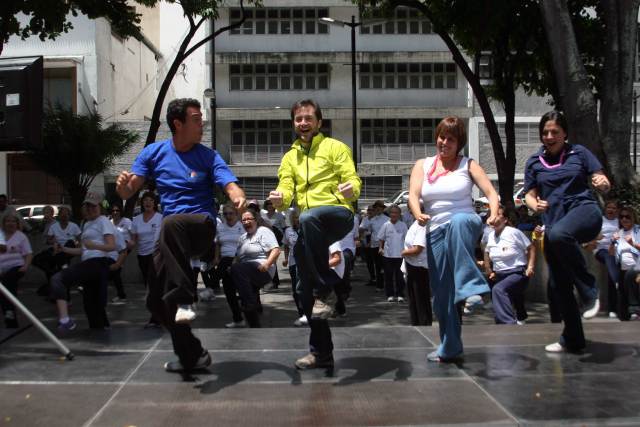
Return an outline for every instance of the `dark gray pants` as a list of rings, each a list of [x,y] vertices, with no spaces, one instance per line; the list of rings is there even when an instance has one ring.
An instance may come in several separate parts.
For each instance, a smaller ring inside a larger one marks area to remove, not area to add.
[[[186,371],[190,370],[197,362],[203,351],[200,341],[193,334],[189,324],[175,324],[175,315],[179,304],[193,304],[195,295],[193,290],[191,258],[212,259],[216,224],[214,219],[204,214],[175,214],[167,217],[163,220],[159,243],[154,256],[153,262],[148,271],[148,283],[147,306],[154,318],[162,323],[171,334],[174,351]]]

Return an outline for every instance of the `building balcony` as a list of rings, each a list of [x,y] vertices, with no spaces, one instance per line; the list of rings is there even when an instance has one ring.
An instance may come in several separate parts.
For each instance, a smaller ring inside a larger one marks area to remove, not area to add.
[[[412,163],[419,159],[429,156],[434,156],[436,149],[434,144],[412,144],[405,143],[401,144],[362,144],[360,147],[360,162],[365,163],[391,162],[402,163]]]
[[[401,163],[412,163],[419,159],[435,155],[435,145],[431,144],[364,144],[360,146],[360,159],[362,163],[380,163],[384,162]],[[278,165],[286,152],[290,149],[290,145],[283,145],[262,144],[258,145],[232,145],[230,148],[230,164],[238,165],[245,164],[271,164]]]

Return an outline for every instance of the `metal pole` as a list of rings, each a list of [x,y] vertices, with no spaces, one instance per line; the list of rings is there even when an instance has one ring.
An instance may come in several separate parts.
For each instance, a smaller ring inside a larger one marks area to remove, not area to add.
[[[354,166],[357,172],[358,164],[358,141],[357,132],[358,134],[357,125],[357,99],[356,90],[357,86],[356,77],[356,27],[355,16],[352,15],[351,20],[351,62],[352,84],[352,124],[353,132],[352,134],[353,148]]]
[[[633,152],[634,158],[633,160],[634,172],[637,172],[637,104],[638,96],[634,89],[633,96],[634,101],[633,106],[633,122],[634,126],[633,133]]]
[[[50,341],[54,344],[65,357],[68,361],[74,359],[74,354],[33,315],[4,285],[0,282],[0,293],[12,303],[22,314],[26,316],[33,325]]]
[[[216,121],[217,109],[215,89],[216,89],[215,82],[216,78],[215,67],[215,37],[211,39],[211,72],[210,70],[211,87],[213,91],[213,95],[210,100],[211,116],[211,148],[215,150],[217,146],[216,141]],[[211,30],[212,34],[215,33],[214,21],[212,18],[211,23]]]

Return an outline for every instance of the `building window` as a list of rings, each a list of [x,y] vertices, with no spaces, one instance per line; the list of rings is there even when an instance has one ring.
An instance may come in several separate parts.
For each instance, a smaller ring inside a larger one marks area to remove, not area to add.
[[[269,193],[277,187],[279,179],[270,177],[238,177],[238,183],[245,193],[247,199],[255,199],[261,201],[265,200]]]
[[[394,10],[394,16],[388,19],[379,12],[374,13],[373,19],[384,21],[376,23],[360,26],[360,34],[371,34],[375,35],[388,34],[432,34],[432,27],[430,21],[426,18],[416,9],[404,7],[399,7]]]
[[[289,146],[296,139],[291,120],[234,120],[231,124],[231,142],[233,146],[252,145],[282,145]],[[321,132],[328,137],[331,133],[331,120],[323,120]]]
[[[371,64],[360,64],[359,68],[360,72],[360,89],[457,89],[457,71],[455,63],[387,63],[383,64],[379,63]]]
[[[371,176],[369,177],[362,177],[362,183],[360,197],[362,199],[375,200],[384,199],[403,189],[402,186],[402,176]]]
[[[76,111],[75,68],[45,68],[43,74],[43,105],[45,109],[59,105]]]
[[[363,145],[370,144],[435,144],[434,131],[440,120],[430,118],[428,119],[364,119],[360,121],[361,142]]]
[[[328,25],[317,21],[320,18],[328,16],[328,9],[324,8],[260,8],[258,9],[245,9],[246,19],[241,27],[230,30],[230,35],[262,35],[317,34],[328,34]],[[240,20],[242,15],[241,9],[233,7],[230,11],[230,18],[231,22]]]
[[[322,90],[329,89],[329,68],[328,64],[231,64],[229,69],[230,83],[230,90]]]

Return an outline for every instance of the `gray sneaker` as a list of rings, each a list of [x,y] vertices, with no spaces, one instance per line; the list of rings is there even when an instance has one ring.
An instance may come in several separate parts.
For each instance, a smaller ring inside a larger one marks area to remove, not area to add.
[[[323,357],[312,353],[310,353],[305,356],[295,361],[295,365],[297,369],[302,370],[322,368],[326,368],[330,369],[334,367],[334,360],[331,354]]]
[[[334,292],[332,292],[324,298],[316,298],[312,311],[311,319],[319,319],[326,320],[330,318],[333,313],[334,307],[337,301],[337,298]]]
[[[63,323],[59,321],[58,324],[58,329],[62,332],[67,332],[76,329],[76,324],[74,320],[70,318],[67,322]]]
[[[203,350],[203,352],[196,363],[196,365],[190,370],[201,370],[206,368],[211,365],[212,361],[210,356],[207,350]],[[165,362],[164,369],[168,372],[183,372],[184,368],[180,361],[176,359],[176,361]]]

